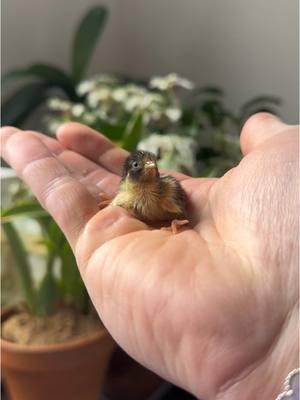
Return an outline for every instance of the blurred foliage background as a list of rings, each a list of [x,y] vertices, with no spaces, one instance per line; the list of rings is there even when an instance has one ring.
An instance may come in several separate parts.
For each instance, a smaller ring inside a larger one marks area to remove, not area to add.
[[[10,71],[3,77],[4,89],[14,80],[22,80],[26,82],[2,104],[2,124],[19,126],[42,105],[47,105],[42,114],[43,131],[52,135],[63,122],[76,121],[86,124],[103,133],[119,145],[131,151],[138,146],[159,153],[161,166],[183,171],[192,175],[219,176],[239,161],[240,157],[238,142],[238,135],[243,124],[250,115],[259,111],[268,111],[277,114],[280,98],[263,93],[241,105],[238,110],[232,110],[227,106],[225,93],[220,87],[213,85],[199,87],[188,79],[172,72],[165,76],[155,76],[151,78],[143,79],[116,74],[111,74],[100,71],[96,76],[86,79],[86,72],[94,51],[108,20],[108,10],[100,5],[89,10],[79,23],[72,40],[70,53],[71,65],[68,71],[53,65],[41,63],[34,63],[24,68]]]
[[[192,81],[173,72],[163,76],[155,76],[144,79],[101,71],[94,76],[87,78],[87,70],[94,51],[108,22],[108,10],[103,5],[92,8],[84,15],[75,32],[70,48],[70,69],[66,70],[48,63],[33,63],[21,69],[13,69],[4,75],[2,80],[4,91],[17,80],[22,84],[2,103],[2,124],[22,127],[29,117],[38,119],[44,133],[53,136],[60,125],[69,121],[81,122],[104,134],[118,145],[130,151],[138,147],[156,153],[161,167],[184,172],[193,176],[220,176],[240,161],[239,133],[244,122],[252,114],[259,111],[279,112],[280,98],[261,93],[234,110],[228,108],[224,91],[221,87],[214,85],[199,87]],[[2,227],[11,249],[24,299],[33,314],[43,316],[51,314],[58,303],[70,303],[86,312],[89,308],[89,300],[78,272],[73,254],[64,236],[53,220],[42,208],[23,184],[19,183],[11,188],[11,205],[2,211]],[[39,228],[33,245],[28,246],[27,235],[23,235],[17,222],[23,219],[29,219]],[[34,279],[30,253],[37,252],[42,255],[44,271],[37,283]]]

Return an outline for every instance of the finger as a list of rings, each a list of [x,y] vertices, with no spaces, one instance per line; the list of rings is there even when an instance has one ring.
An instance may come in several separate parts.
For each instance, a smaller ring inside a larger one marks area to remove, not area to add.
[[[88,127],[77,123],[68,123],[59,128],[57,134],[58,140],[65,146],[99,164],[99,165],[116,174],[121,175],[124,162],[129,153],[126,151],[117,147],[103,135]],[[179,180],[183,180],[189,178],[187,175],[181,173],[160,169],[161,173],[166,174],[170,173]]]
[[[256,113],[248,119],[245,124],[242,130],[240,140],[241,149],[243,154],[245,155],[252,151],[253,149],[267,140],[280,133],[283,132],[287,125],[282,122],[279,118],[269,113]]]
[[[124,162],[128,154],[128,152],[115,146],[114,144],[103,135],[89,127],[78,123],[67,123],[60,127],[57,132],[57,138],[64,146],[74,151],[79,153],[103,167],[109,171],[116,174],[121,175]]]
[[[98,212],[97,202],[86,189],[82,184],[72,177],[68,169],[64,166],[36,136],[11,128],[3,128],[1,133],[2,145],[2,154],[5,160],[7,160],[20,177],[28,184],[42,205],[53,217],[64,232],[74,249],[80,233],[90,218]]]
[[[5,143],[13,133],[21,131],[19,129],[14,127],[8,126],[7,126],[0,129],[1,133],[0,148],[1,156],[10,166],[10,163],[8,155],[6,151]]]
[[[120,179],[117,175],[109,172],[94,162],[79,154],[66,148],[64,145],[55,139],[33,131],[28,131],[43,142],[49,149],[52,153],[56,155],[59,160],[67,167],[71,174],[83,183],[93,195],[98,196],[99,192],[105,192],[111,197],[115,195],[118,188]]]

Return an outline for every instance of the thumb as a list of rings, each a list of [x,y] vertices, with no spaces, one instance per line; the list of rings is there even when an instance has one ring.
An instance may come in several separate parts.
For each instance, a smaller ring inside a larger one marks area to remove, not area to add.
[[[287,125],[282,122],[279,118],[274,115],[264,112],[263,112],[252,115],[246,122],[242,130],[240,138],[240,144],[243,155],[246,155],[252,151],[257,146],[276,135],[282,132]]]

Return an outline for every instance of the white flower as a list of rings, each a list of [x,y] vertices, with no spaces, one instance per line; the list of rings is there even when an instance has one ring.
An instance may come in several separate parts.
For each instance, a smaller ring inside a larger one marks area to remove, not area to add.
[[[168,84],[167,80],[163,77],[155,77],[150,80],[150,84],[149,84],[151,88],[153,88],[158,89],[163,91],[168,89]]]
[[[111,97],[111,89],[107,87],[100,87],[100,88],[94,91],[90,92],[87,98],[87,102],[88,104],[91,108],[95,108],[98,107],[99,103],[100,102],[104,102],[110,99]]]
[[[83,104],[77,103],[78,104],[74,104],[71,109],[71,112],[73,116],[78,118],[81,117],[85,110],[85,106]]]
[[[195,88],[195,84],[191,81],[185,78],[177,76],[176,86],[178,86],[188,90],[193,90]]]
[[[117,102],[123,102],[127,97],[127,93],[125,89],[121,87],[116,89],[112,92],[112,98]]]
[[[96,85],[95,81],[91,80],[87,80],[79,83],[76,90],[77,90],[78,95],[82,96],[87,94],[88,93],[93,89],[94,89],[95,85]]]
[[[137,96],[132,96],[125,102],[124,106],[126,111],[129,112],[133,112],[141,103],[141,98]]]
[[[178,121],[181,117],[182,115],[182,111],[178,108],[174,107],[170,107],[165,110],[165,114],[170,121],[174,123]]]
[[[56,97],[52,97],[54,98],[50,98],[48,102],[48,106],[51,110],[56,111],[69,111],[71,107],[71,103],[69,102]]]
[[[83,122],[87,124],[88,125],[90,125],[96,122],[97,117],[92,113],[91,112],[87,112],[83,114],[82,118]]]
[[[162,91],[166,91],[171,89],[175,87],[181,87],[185,89],[190,90],[194,89],[194,85],[193,82],[174,73],[161,77],[155,77],[150,80],[150,87],[158,89]]]
[[[197,174],[196,154],[197,146],[195,141],[189,137],[185,137],[173,134],[163,135],[153,134],[141,141],[138,145],[138,149],[150,151],[156,154],[160,153],[161,157],[158,163],[160,167],[189,173],[193,175]]]
[[[47,121],[47,126],[50,133],[55,134],[60,126],[64,123],[63,122],[62,120],[52,119]]]

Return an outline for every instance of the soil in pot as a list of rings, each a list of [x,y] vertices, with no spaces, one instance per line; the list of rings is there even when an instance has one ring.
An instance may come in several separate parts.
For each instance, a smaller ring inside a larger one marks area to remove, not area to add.
[[[91,316],[83,319],[76,313],[72,312],[68,309],[62,309],[51,317],[44,320],[34,319],[23,311],[11,309],[2,310],[2,333],[5,337],[1,337],[1,362],[3,378],[11,400],[65,400],[69,399],[76,400],[98,400],[106,373],[108,362],[115,347],[115,343],[105,328],[100,325],[98,318],[95,323],[90,320]],[[56,323],[64,319],[63,329],[59,329]],[[18,343],[5,339],[9,337],[22,343]],[[56,342],[49,345],[49,340]],[[47,340],[47,344],[41,343]]]
[[[31,315],[27,310],[21,310],[13,314],[6,320],[2,324],[2,330],[1,335],[3,339],[19,344],[38,345],[51,344],[67,342],[75,338],[95,332],[104,327],[97,316],[89,314],[85,315],[70,307],[64,307],[59,309],[53,314],[49,316],[41,318]]]

